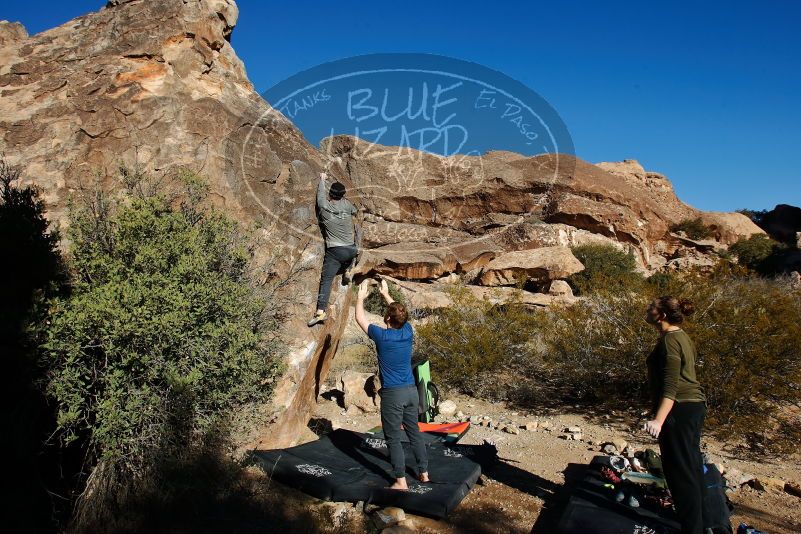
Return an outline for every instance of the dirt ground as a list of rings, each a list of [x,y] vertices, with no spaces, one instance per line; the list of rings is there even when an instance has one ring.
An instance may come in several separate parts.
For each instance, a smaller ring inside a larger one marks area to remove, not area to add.
[[[619,413],[591,416],[575,413],[542,415],[534,413],[519,413],[499,403],[491,403],[463,396],[449,395],[464,416],[489,416],[495,421],[514,421],[520,424],[530,421],[549,422],[552,430],[521,431],[518,435],[473,424],[461,443],[480,444],[487,438],[497,445],[501,461],[498,466],[483,474],[479,482],[447,520],[439,521],[418,517],[411,518],[415,529],[420,532],[439,533],[508,533],[553,532],[572,483],[579,477],[593,456],[600,454],[601,444],[615,438],[622,438],[637,449],[657,446],[654,440],[638,430],[638,417]],[[794,534],[801,532],[801,498],[784,493],[759,492],[747,486],[728,495],[736,507],[732,521],[734,529],[742,521],[769,533]],[[719,443],[704,439],[705,451],[711,460],[728,468],[733,468],[762,477],[774,477],[796,482],[801,481],[801,462],[797,457],[791,461],[748,461],[738,458]],[[333,400],[320,399],[311,427],[331,422],[335,427],[364,431],[380,424],[378,413],[363,413],[352,408],[348,413],[337,403],[336,396],[325,395]],[[566,441],[564,429],[572,426],[581,427],[582,441]],[[316,439],[310,431],[306,439]],[[330,386],[335,386],[333,371]]]

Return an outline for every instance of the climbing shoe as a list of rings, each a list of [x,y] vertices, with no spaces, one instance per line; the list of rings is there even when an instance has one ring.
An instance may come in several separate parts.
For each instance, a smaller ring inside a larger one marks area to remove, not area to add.
[[[307,325],[310,327],[323,322],[328,318],[326,312],[322,312],[318,311],[313,317],[312,319],[308,321]]]

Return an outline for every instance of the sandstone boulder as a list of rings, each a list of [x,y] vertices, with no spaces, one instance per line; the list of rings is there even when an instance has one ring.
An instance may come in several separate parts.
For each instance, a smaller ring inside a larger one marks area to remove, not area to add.
[[[304,324],[313,308],[323,249],[313,207],[317,173],[327,166],[326,157],[306,141],[294,125],[266,103],[254,89],[229,41],[239,13],[233,0],[175,0],[113,1],[105,8],[74,19],[60,26],[28,37],[21,25],[0,22],[0,151],[9,164],[22,169],[21,184],[35,184],[42,189],[48,218],[66,229],[68,201],[83,187],[90,187],[97,180],[102,188],[112,191],[122,186],[116,171],[121,164],[159,176],[171,176],[183,168],[204,175],[210,186],[209,201],[248,228],[260,227],[256,261],[268,270],[264,278],[281,280],[295,273],[279,295],[287,316],[281,334],[288,347],[284,376],[277,381],[271,409],[275,423],[258,439],[262,446],[289,446],[307,424],[321,380],[325,380],[349,308],[351,292],[338,290],[332,295],[332,320],[309,330]],[[335,178],[349,184],[347,175],[335,168],[330,171]]]
[[[377,376],[370,373],[363,373],[351,370],[343,372],[340,378],[340,382],[343,394],[343,400],[345,408],[348,409],[355,407],[365,412],[375,412],[379,410],[380,406],[380,402],[377,392],[380,388]]]
[[[729,245],[735,243],[741,238],[747,238],[755,234],[762,234],[766,233],[749,218],[741,213],[715,212],[700,212],[700,218],[710,229],[714,238],[722,243]]]
[[[25,39],[28,37],[28,33],[22,24],[18,22],[11,22],[4,20],[0,22],[0,47],[4,47]]]
[[[801,208],[785,204],[780,204],[760,217],[759,226],[763,229],[774,239],[778,241],[793,245],[794,243],[797,248],[801,248],[798,244],[799,236],[801,232]]]
[[[565,278],[583,270],[584,266],[580,262],[567,247],[545,247],[537,249],[518,251],[505,253],[495,258],[485,266],[479,279],[481,284],[486,286],[515,285],[521,279],[544,283],[552,280]]]
[[[566,281],[562,280],[555,280],[550,283],[548,290],[548,294],[550,295],[562,297],[573,297],[572,289]]]

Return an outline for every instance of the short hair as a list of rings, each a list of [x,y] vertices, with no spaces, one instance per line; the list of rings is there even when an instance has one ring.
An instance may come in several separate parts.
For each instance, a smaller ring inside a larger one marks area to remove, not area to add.
[[[329,190],[330,196],[336,199],[340,199],[345,195],[346,189],[345,185],[337,181],[332,184]]]
[[[394,302],[389,305],[385,314],[385,320],[393,326],[399,328],[403,326],[408,320],[408,312],[406,308],[402,303]]]

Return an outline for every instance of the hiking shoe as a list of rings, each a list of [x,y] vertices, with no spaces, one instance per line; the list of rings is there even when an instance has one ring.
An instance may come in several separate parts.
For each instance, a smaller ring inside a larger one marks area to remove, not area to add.
[[[615,496],[615,501],[617,502],[621,502],[625,499],[625,495],[623,491],[618,491],[616,495]]]
[[[307,326],[309,326],[310,327],[323,322],[328,318],[326,312],[320,312],[318,311],[313,317],[312,319],[308,321]]]
[[[640,505],[637,499],[633,496],[629,496],[629,497],[626,503],[629,507],[636,508],[640,506]]]

